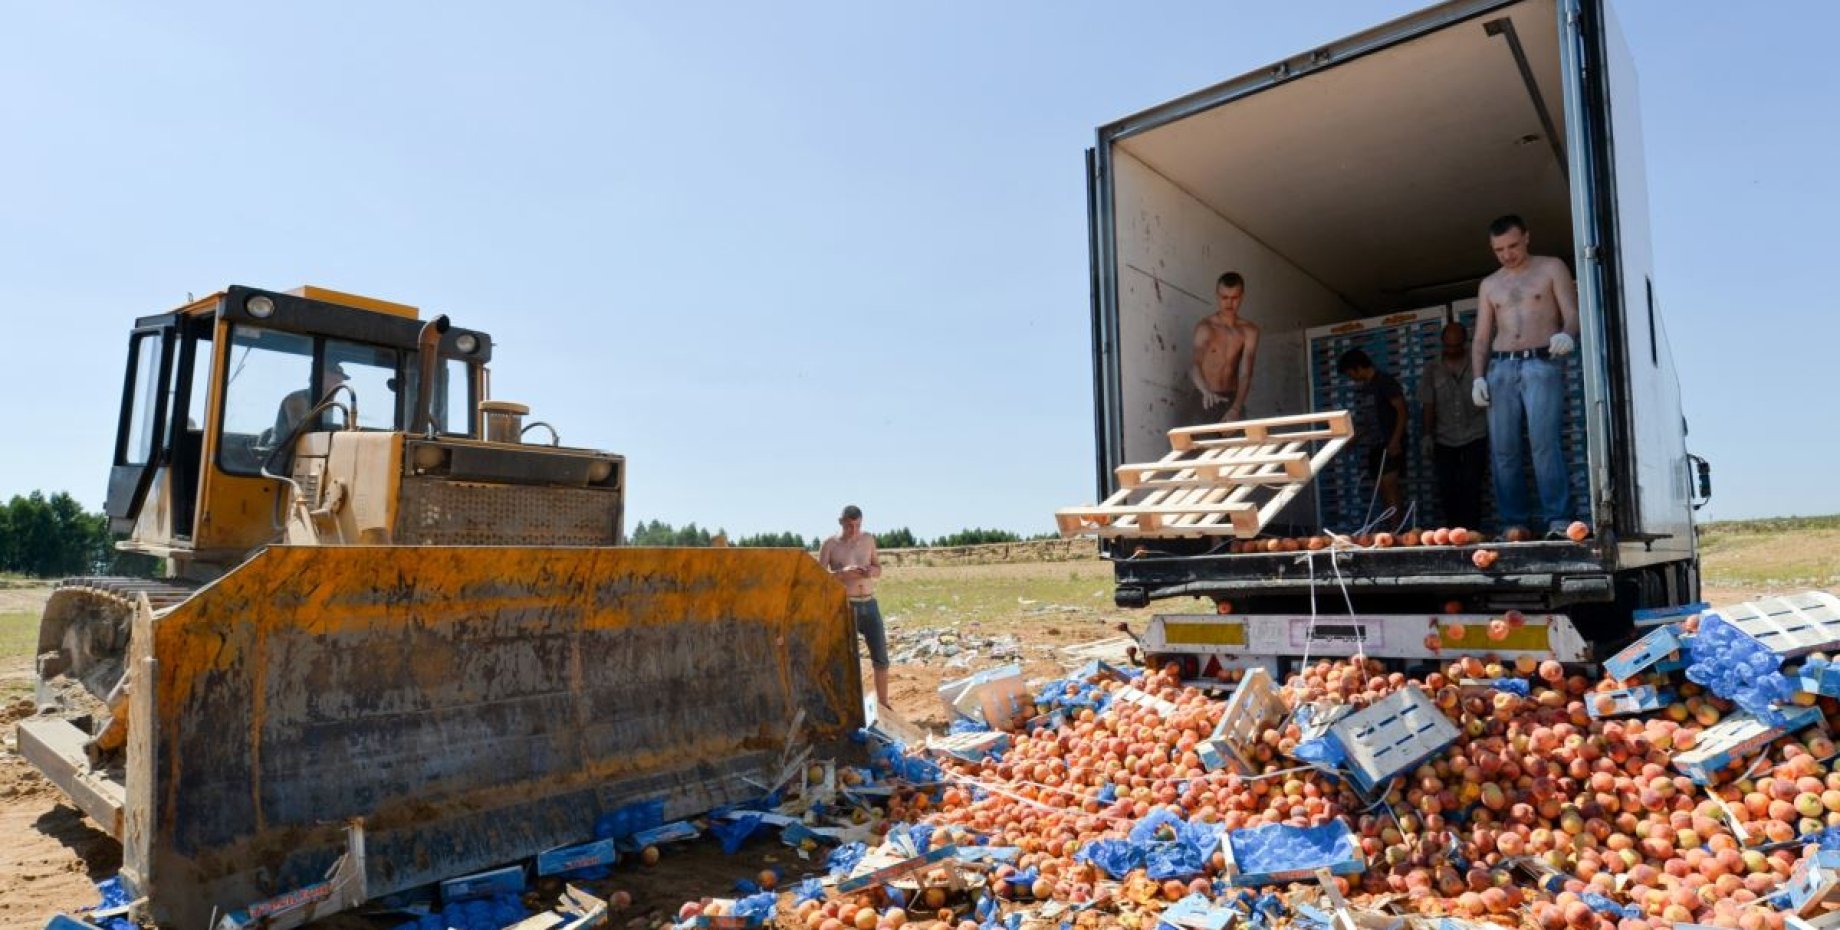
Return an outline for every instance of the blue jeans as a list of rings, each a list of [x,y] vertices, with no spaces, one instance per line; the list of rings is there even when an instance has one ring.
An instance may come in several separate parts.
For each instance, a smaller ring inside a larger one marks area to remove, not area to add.
[[[1563,363],[1547,359],[1494,359],[1486,372],[1491,402],[1488,411],[1492,471],[1496,508],[1504,526],[1530,526],[1524,467],[1523,419],[1527,428],[1525,446],[1529,444],[1545,527],[1563,529],[1573,514],[1561,436],[1565,406],[1565,374]]]

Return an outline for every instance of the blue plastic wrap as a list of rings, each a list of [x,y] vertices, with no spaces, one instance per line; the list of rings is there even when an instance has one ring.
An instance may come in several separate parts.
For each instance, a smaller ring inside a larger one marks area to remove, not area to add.
[[[832,875],[840,877],[848,875],[860,862],[868,850],[866,844],[859,842],[853,842],[841,846],[831,852],[824,862]]]
[[[1641,909],[1632,905],[1620,905],[1608,898],[1594,893],[1585,893],[1580,896],[1582,901],[1595,912],[1605,916],[1632,919],[1641,919],[1642,915]]]
[[[97,889],[101,899],[96,909],[101,910],[118,908],[129,904],[132,898],[117,876],[97,883]],[[137,930],[136,926],[129,918],[118,916],[91,921],[96,925],[106,930]]]
[[[763,819],[760,814],[745,814],[731,820],[723,819],[712,819],[709,823],[709,831],[717,837],[725,854],[735,855],[745,843],[761,826]]]
[[[808,901],[821,901],[826,898],[827,892],[820,879],[816,877],[809,877],[802,880],[793,890],[795,903],[802,903]]]
[[[731,910],[735,916],[764,921],[771,920],[776,914],[777,894],[770,892],[763,892],[738,899]]]
[[[1290,752],[1291,757],[1310,764],[1336,768],[1342,767],[1347,761],[1346,752],[1338,741],[1325,736],[1303,741]]]
[[[993,729],[987,724],[961,715],[954,718],[948,726],[948,733],[955,735],[959,734],[988,732]]]
[[[1232,831],[1228,839],[1234,861],[1240,873],[1246,875],[1266,875],[1308,871],[1324,867],[1334,870],[1351,862],[1360,863],[1361,857],[1347,825],[1340,821],[1332,821],[1319,826],[1307,828],[1278,824]]]
[[[594,839],[624,839],[635,833],[661,826],[664,822],[664,798],[658,798],[627,804],[597,818],[594,825]]]
[[[1090,863],[1114,879],[1121,879],[1132,870],[1144,867],[1147,851],[1140,845],[1127,840],[1111,839],[1102,839],[1080,846],[1075,855],[1076,861]]]
[[[906,755],[898,745],[886,745],[876,750],[871,759],[875,766],[890,773],[891,777],[913,784],[924,784],[940,781],[943,777],[943,771],[931,761],[920,757]]]
[[[447,904],[439,912],[429,914],[416,921],[398,925],[397,930],[447,930],[500,930],[524,919],[529,913],[516,895],[502,895]]]
[[[1698,632],[1689,645],[1690,662],[1686,670],[1688,679],[1733,702],[1768,725],[1783,726],[1787,718],[1773,705],[1790,699],[1799,688],[1780,672],[1782,659],[1762,644],[1715,613],[1703,614]]]

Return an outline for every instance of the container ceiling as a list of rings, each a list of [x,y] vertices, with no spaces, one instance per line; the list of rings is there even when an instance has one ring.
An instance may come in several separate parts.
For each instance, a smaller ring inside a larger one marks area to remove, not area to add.
[[[1552,0],[1527,0],[1387,49],[1348,61],[1120,141],[1119,146],[1362,309],[1387,310],[1446,300],[1497,267],[1487,245],[1486,226],[1497,215],[1519,212],[1532,228],[1535,252],[1573,259],[1567,181],[1505,37],[1488,35],[1484,23],[1510,17],[1553,121],[1565,133],[1556,9]]]

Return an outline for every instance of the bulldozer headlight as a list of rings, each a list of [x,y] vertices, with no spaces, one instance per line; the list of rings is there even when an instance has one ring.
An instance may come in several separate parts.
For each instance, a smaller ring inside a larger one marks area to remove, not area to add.
[[[469,333],[462,333],[455,339],[455,345],[462,353],[471,354],[477,351],[479,347],[479,341],[476,335]]]
[[[245,309],[253,317],[260,319],[267,319],[273,315],[275,306],[271,298],[265,295],[258,294],[250,297],[246,300]]]

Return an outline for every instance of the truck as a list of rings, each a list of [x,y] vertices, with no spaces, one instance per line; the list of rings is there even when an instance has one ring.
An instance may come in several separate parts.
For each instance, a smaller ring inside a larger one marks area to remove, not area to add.
[[[1585,662],[1630,635],[1636,618],[1682,611],[1699,601],[1700,577],[1695,511],[1710,495],[1710,466],[1687,450],[1687,426],[1654,278],[1635,69],[1608,0],[1450,0],[1100,126],[1087,158],[1097,498],[1105,502],[1181,443],[1219,414],[1202,408],[1189,376],[1192,328],[1212,311],[1217,275],[1236,270],[1245,278],[1245,317],[1263,328],[1246,417],[1306,419],[1346,405],[1348,387],[1334,377],[1338,353],[1363,345],[1408,387],[1431,353],[1443,323],[1474,318],[1478,283],[1498,266],[1487,244],[1491,220],[1507,213],[1524,217],[1534,253],[1561,257],[1575,275],[1581,333],[1569,366],[1565,454],[1586,538],[1387,548],[1359,543],[1373,521],[1372,497],[1349,450],[1290,463],[1318,469],[1256,527],[1271,535],[1336,539],[1320,551],[1234,543],[1249,534],[1212,517],[1164,520],[1154,533],[1138,521],[1091,520],[1062,532],[1096,534],[1113,566],[1118,607],[1177,606],[1152,618],[1142,646],[1153,656],[1182,662],[1188,676],[1353,652],[1400,662],[1434,660],[1447,648]],[[1418,526],[1438,526],[1427,462],[1407,461],[1407,490]],[[1487,622],[1515,611],[1513,637],[1484,637]],[[1498,562],[1479,568],[1478,547]]]
[[[400,303],[313,286],[282,290],[234,285],[130,326],[105,509],[124,549],[162,560],[162,578],[72,577],[55,587],[43,611],[37,649],[37,713],[18,722],[18,751],[123,847],[120,879],[158,925],[287,928],[378,898],[515,862],[613,830],[607,840],[766,794],[807,751],[839,746],[864,720],[854,638],[842,586],[801,550],[644,548],[624,545],[628,461],[615,453],[566,445],[551,424],[525,421],[527,406],[491,396],[492,335]]]

